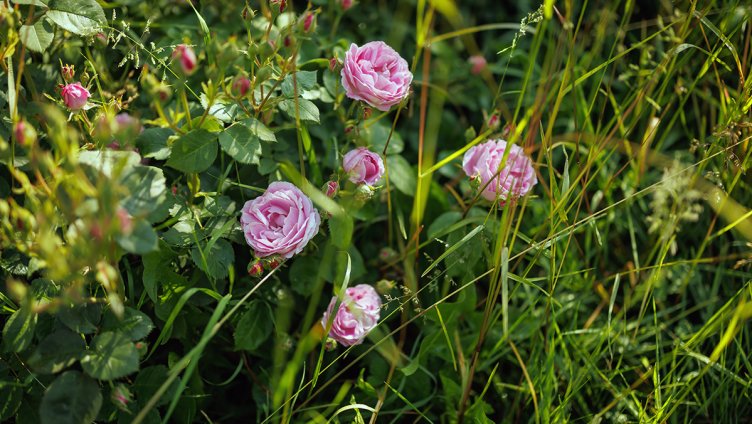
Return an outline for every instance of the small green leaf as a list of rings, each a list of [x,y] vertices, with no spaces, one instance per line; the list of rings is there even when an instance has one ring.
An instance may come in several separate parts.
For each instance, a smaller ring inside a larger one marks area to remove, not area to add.
[[[13,384],[17,382],[8,383],[4,381],[0,381],[0,421],[5,422],[15,416],[21,405],[24,393],[24,387],[19,384]]]
[[[135,139],[135,144],[143,158],[152,158],[158,160],[164,160],[168,158],[171,150],[168,144],[168,138],[175,133],[169,128],[154,127],[146,129]]]
[[[249,118],[242,121],[243,125],[249,128],[254,135],[263,141],[270,142],[276,142],[277,140],[274,132],[269,129],[266,125],[254,118]]]
[[[149,166],[136,166],[132,168],[121,178],[120,183],[128,189],[129,195],[121,201],[121,205],[133,216],[141,216],[149,214],[158,208],[166,199],[167,190],[165,177],[162,170],[158,168]]]
[[[222,149],[234,159],[239,162],[245,164],[254,164],[258,165],[261,154],[261,146],[259,140],[250,129],[242,123],[236,123],[228,128],[219,135],[219,141]]]
[[[54,36],[54,30],[48,19],[42,18],[32,25],[22,25],[19,30],[19,37],[24,44],[29,50],[40,53],[45,51],[49,47],[53,40]]]
[[[48,4],[49,10],[45,13],[49,19],[62,28],[75,34],[85,36],[92,35],[102,30],[102,25],[106,25],[107,21],[103,9],[95,0],[51,0]]]
[[[234,333],[235,345],[236,349],[245,350],[255,350],[263,344],[272,332],[273,324],[273,318],[272,311],[266,303],[259,301],[252,301],[249,305],[246,311],[239,321]]]
[[[102,331],[119,331],[128,336],[133,342],[144,338],[153,330],[154,325],[149,316],[133,308],[125,307],[123,318],[119,319],[115,314],[110,311],[106,312],[103,319],[102,326]]]
[[[395,155],[386,157],[390,182],[401,192],[412,197],[414,196],[417,188],[416,173],[412,168],[407,160],[400,156]]]
[[[139,366],[139,356],[135,346],[127,336],[120,332],[104,332],[94,337],[89,353],[85,355],[81,361],[81,364],[85,372],[92,377],[102,380],[113,380],[127,375],[137,371]]]
[[[217,136],[203,129],[199,129],[190,132],[182,136],[175,141],[172,147],[172,153],[166,164],[185,173],[199,173],[209,168],[216,158],[217,154]]]
[[[56,317],[67,327],[74,332],[88,334],[96,332],[98,323],[101,319],[102,308],[101,304],[84,304],[64,308],[59,310]]]
[[[313,89],[316,85],[317,71],[298,71],[293,74],[288,74],[282,82],[281,86],[284,96],[291,98],[295,97],[295,87],[293,83],[293,77],[295,77],[297,84],[297,93],[299,97],[304,91]]]
[[[203,245],[202,244],[203,254],[202,258],[202,251],[195,245],[191,252],[191,256],[195,264],[203,271],[207,274],[217,279],[222,279],[227,277],[229,267],[234,263],[234,252],[230,243],[223,239],[218,239],[211,247],[208,243]]]
[[[139,255],[151,252],[158,248],[158,237],[156,232],[148,221],[144,220],[136,220],[132,230],[129,234],[122,234],[117,237],[117,244],[129,253],[139,254]]]
[[[157,365],[145,368],[139,372],[133,384],[132,388],[137,398],[145,404],[157,391],[168,378],[168,370],[166,366],[162,365]],[[171,385],[158,401],[157,406],[163,405],[169,402],[174,395],[181,380],[178,377]]]
[[[90,378],[77,371],[66,371],[57,378],[46,390],[40,406],[41,424],[87,424],[94,421],[102,405],[102,397],[98,384]]]
[[[3,339],[2,343],[4,352],[19,352],[25,349],[32,341],[37,321],[37,314],[32,311],[30,307],[22,307],[12,314],[5,324],[3,330]]]
[[[61,328],[43,339],[29,358],[27,362],[32,369],[36,372],[44,374],[53,374],[61,371],[77,361],[86,348],[85,342],[81,336],[65,328]]]
[[[320,119],[319,108],[312,102],[306,99],[298,98],[298,109],[300,120],[319,123]],[[296,117],[296,112],[295,101],[292,99],[284,99],[279,104],[280,109],[293,119]]]

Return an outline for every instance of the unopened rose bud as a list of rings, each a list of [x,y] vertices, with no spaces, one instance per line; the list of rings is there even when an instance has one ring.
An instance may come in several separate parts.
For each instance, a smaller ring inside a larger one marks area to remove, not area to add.
[[[250,88],[251,82],[246,76],[241,75],[237,77],[233,83],[233,90],[242,97],[245,96]]]
[[[380,250],[379,255],[379,259],[382,261],[387,262],[392,260],[398,257],[398,253],[393,249],[389,247],[385,247]]]
[[[94,38],[97,43],[102,47],[106,47],[108,44],[108,40],[107,36],[103,33],[101,32],[96,34]]]
[[[72,65],[66,64],[61,67],[61,73],[63,80],[67,83],[68,83],[72,82],[75,76],[75,72],[74,65]]]
[[[370,118],[372,114],[372,109],[369,107],[364,107],[363,110],[363,120],[366,120]]]
[[[241,13],[242,18],[247,21],[253,19],[255,14],[253,10],[254,9],[249,8],[248,6],[244,7]]]
[[[283,45],[287,48],[289,48],[292,44],[292,38],[291,36],[287,36],[284,38]]]
[[[141,358],[145,356],[148,351],[148,344],[144,342],[139,341],[134,344],[136,349],[137,349],[138,353]]]
[[[193,73],[196,69],[197,65],[197,58],[193,49],[189,46],[185,44],[181,44],[176,47],[172,54],[172,59],[178,59],[182,70],[185,75],[189,75]]]
[[[35,129],[28,124],[25,120],[20,120],[14,125],[14,129],[13,133],[17,143],[21,146],[28,146],[32,145],[36,141],[37,135]]]
[[[248,274],[252,277],[259,277],[264,273],[264,269],[262,264],[257,260],[250,263],[249,262],[248,269]]]
[[[120,230],[121,234],[127,235],[130,234],[133,228],[133,224],[131,215],[123,208],[119,207],[116,212],[117,217],[119,222]]]
[[[117,408],[124,411],[129,412],[128,406],[132,401],[132,395],[128,389],[123,383],[117,385],[112,389],[111,396],[111,401],[115,404]]]
[[[508,123],[510,124],[505,125],[503,129],[502,128],[501,136],[503,139],[507,139],[509,135],[513,132],[515,127],[512,123]]]
[[[330,352],[335,350],[337,347],[337,341],[330,337],[327,337],[324,347],[325,350]]]
[[[488,127],[492,129],[494,129],[498,127],[500,123],[500,118],[497,112],[491,115],[491,116],[488,120]]]
[[[471,72],[473,75],[477,75],[481,73],[485,69],[487,65],[487,61],[483,56],[477,55],[469,57],[468,61],[471,65]]]
[[[268,265],[269,270],[273,270],[279,267],[280,263],[279,259],[273,258],[266,261],[267,267]]]
[[[383,295],[391,292],[395,285],[395,282],[391,280],[382,279],[376,283],[376,289],[379,293]]]
[[[284,11],[287,3],[286,0],[270,0],[270,4],[273,8],[273,10],[280,13]]]
[[[343,11],[345,11],[352,7],[353,5],[353,0],[340,0],[340,4],[342,8]]]
[[[330,198],[334,198],[337,194],[339,190],[339,183],[336,181],[328,181],[324,187],[326,196]]]
[[[96,241],[101,241],[103,238],[103,232],[101,227],[98,223],[94,222],[91,227],[90,230],[90,234],[92,238]]]
[[[315,15],[311,12],[307,12],[305,16],[303,22],[303,29],[306,33],[310,31],[314,23]]]
[[[338,70],[340,66],[340,64],[337,58],[336,57],[332,57],[329,61],[329,70],[332,72],[338,73]]]
[[[375,192],[374,188],[366,184],[361,184],[356,188],[355,192],[354,197],[357,201],[364,202],[370,200],[373,196]]]
[[[76,83],[67,84],[62,88],[61,93],[64,103],[68,108],[75,111],[83,108],[86,104],[91,93],[84,87],[80,83],[76,82]]]

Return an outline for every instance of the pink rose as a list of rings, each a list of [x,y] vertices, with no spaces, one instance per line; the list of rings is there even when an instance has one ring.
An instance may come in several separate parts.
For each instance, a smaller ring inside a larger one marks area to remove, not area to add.
[[[90,92],[78,82],[64,85],[61,95],[66,106],[72,110],[79,110],[85,106],[90,95]]]
[[[477,55],[469,57],[468,61],[471,65],[471,72],[473,75],[477,75],[481,73],[485,68],[487,64],[486,60],[483,56]]]
[[[345,154],[343,160],[343,167],[345,171],[349,176],[350,181],[357,184],[366,183],[364,184],[373,185],[381,179],[385,171],[383,161],[379,155],[363,147],[359,147]]]
[[[272,182],[264,194],[246,202],[242,209],[240,218],[241,226],[247,242],[253,249],[256,257],[264,257],[277,254],[285,258],[289,258],[296,254],[300,253],[310,240],[319,232],[320,218],[318,211],[313,207],[311,200],[292,184],[287,182]]]
[[[172,54],[172,59],[178,59],[180,63],[182,70],[184,74],[188,75],[192,74],[195,70],[197,65],[197,58],[194,51],[189,45],[181,44],[176,47]]]
[[[342,83],[348,97],[355,100],[361,100],[382,111],[387,111],[393,106],[399,103],[408,95],[413,76],[409,69],[407,62],[393,49],[381,41],[373,41],[359,47],[353,43],[346,54],[342,71]]]
[[[483,197],[491,201],[498,199],[505,201],[510,197],[521,197],[528,193],[537,182],[537,180],[531,159],[526,155],[521,147],[517,145],[511,145],[504,169],[499,170],[508,143],[503,140],[489,140],[488,142],[474,146],[465,153],[463,160],[463,169],[470,178],[479,178],[481,187],[486,186],[482,193]]]
[[[377,324],[380,317],[381,300],[377,292],[371,285],[361,284],[354,287],[347,288],[332,323],[328,336],[345,346],[350,346],[362,343],[366,336]],[[327,309],[322,318],[321,323],[325,329],[333,311],[337,298],[333,297]]]

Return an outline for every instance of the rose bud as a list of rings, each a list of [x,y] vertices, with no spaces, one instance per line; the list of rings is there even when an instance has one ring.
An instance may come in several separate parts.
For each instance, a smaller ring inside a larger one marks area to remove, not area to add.
[[[25,120],[19,120],[14,126],[13,133],[17,143],[21,146],[28,146],[33,145],[37,138],[37,134],[34,128],[29,125]]]
[[[248,269],[248,274],[252,277],[257,277],[261,276],[264,272],[264,270],[263,266],[260,261],[257,260],[250,263],[249,262]]]
[[[491,116],[488,120],[488,128],[494,129],[498,127],[500,123],[500,118],[498,113],[495,113],[491,115]]]
[[[172,54],[172,59],[178,59],[182,70],[185,75],[189,75],[193,73],[196,69],[197,65],[197,58],[195,53],[193,49],[189,46],[185,44],[181,44],[176,47]]]
[[[406,61],[393,49],[382,41],[373,41],[359,47],[352,43],[346,54],[341,74],[342,84],[348,97],[354,100],[360,100],[381,111],[387,111],[408,96],[413,76]]]
[[[385,171],[382,158],[377,154],[363,147],[361,147],[350,151],[344,155],[343,162],[343,168],[348,175],[350,181],[356,184],[364,184],[373,185],[381,179]]]
[[[128,412],[128,404],[132,402],[132,395],[128,389],[125,385],[121,383],[116,386],[112,389],[111,396],[112,402],[116,405],[118,409]]]
[[[106,47],[108,43],[108,38],[104,33],[100,32],[95,35],[95,41],[102,47]]]
[[[367,120],[371,117],[372,113],[372,109],[368,107],[364,107],[363,110],[363,120]]]
[[[367,201],[371,199],[374,195],[375,191],[373,187],[367,184],[360,184],[356,189],[354,195],[355,200],[362,203]]]
[[[479,55],[474,55],[469,58],[468,61],[471,65],[471,72],[473,75],[477,75],[481,73],[485,69],[487,65],[487,61],[483,56]]]
[[[315,15],[315,14],[311,12],[307,12],[305,16],[303,22],[303,29],[306,33],[310,31],[314,23]]]
[[[246,94],[250,88],[251,82],[245,75],[240,75],[235,78],[232,89],[242,97],[246,95]]]
[[[70,109],[76,111],[81,109],[86,105],[87,101],[90,96],[90,92],[84,87],[80,83],[76,82],[76,83],[67,84],[62,88],[61,95],[66,106]]]
[[[61,72],[63,80],[67,83],[69,83],[73,80],[75,76],[75,72],[74,65],[63,65],[61,69]]]
[[[336,72],[340,65],[340,64],[337,58],[336,57],[332,57],[329,61],[329,70],[333,72]]]
[[[345,11],[352,7],[353,5],[353,0],[341,0],[340,3],[341,6],[343,11]]]
[[[272,5],[276,11],[280,13],[284,11],[286,7],[286,0],[270,0],[270,5]]]
[[[371,285],[361,284],[346,289],[335,315],[332,320],[329,336],[344,346],[350,346],[360,344],[371,330],[376,326],[380,317],[381,300],[377,292]],[[326,329],[329,322],[329,318],[333,313],[338,297],[333,297],[327,310],[322,317],[321,324]]]
[[[336,181],[329,181],[325,184],[324,189],[325,193],[327,197],[332,198],[336,196],[339,190],[339,183]]]

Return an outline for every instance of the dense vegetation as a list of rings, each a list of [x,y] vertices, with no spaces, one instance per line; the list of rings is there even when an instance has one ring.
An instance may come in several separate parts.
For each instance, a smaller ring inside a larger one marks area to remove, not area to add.
[[[470,1],[436,0],[187,1],[5,0],[0,4],[0,270],[3,331],[0,358],[0,419],[22,423],[151,422],[742,422],[752,417],[752,272],[752,180],[749,174],[752,94],[752,6],[746,1]]]

